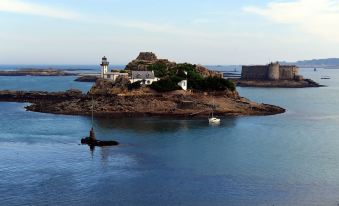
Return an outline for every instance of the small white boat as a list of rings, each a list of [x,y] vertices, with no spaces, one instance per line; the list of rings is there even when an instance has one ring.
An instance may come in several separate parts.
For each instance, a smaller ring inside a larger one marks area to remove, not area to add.
[[[218,118],[214,117],[213,110],[214,112],[215,105],[214,98],[213,101],[213,106],[212,110],[211,117],[208,118],[209,123],[212,124],[220,124],[221,120]]]
[[[220,119],[215,117],[212,117],[208,119],[210,124],[220,124],[221,120]]]

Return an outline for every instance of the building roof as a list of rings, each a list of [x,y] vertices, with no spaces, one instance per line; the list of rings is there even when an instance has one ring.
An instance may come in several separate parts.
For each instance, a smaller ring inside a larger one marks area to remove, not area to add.
[[[132,71],[132,79],[153,79],[155,78],[154,73],[153,71]]]
[[[108,72],[104,74],[115,75],[121,75],[125,76],[129,74],[127,73],[113,72]]]

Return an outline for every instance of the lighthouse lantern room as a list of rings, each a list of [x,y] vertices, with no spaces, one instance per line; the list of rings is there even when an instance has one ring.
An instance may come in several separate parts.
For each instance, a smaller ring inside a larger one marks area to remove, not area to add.
[[[106,57],[104,56],[102,59],[102,63],[100,64],[101,68],[101,77],[103,78],[107,78],[107,76],[106,76],[108,73],[109,62],[108,62]]]

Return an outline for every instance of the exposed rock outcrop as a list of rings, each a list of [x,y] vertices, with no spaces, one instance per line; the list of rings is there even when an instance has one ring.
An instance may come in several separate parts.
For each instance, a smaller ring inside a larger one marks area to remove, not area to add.
[[[99,78],[98,76],[90,75],[84,75],[86,76],[81,76],[75,79],[74,81],[83,82],[94,82]]]
[[[214,77],[218,77],[222,78],[223,77],[222,73],[220,73],[213,71],[210,70],[205,67],[204,67],[201,65],[196,65],[196,69],[198,73],[200,73],[203,77],[207,77],[212,76],[212,77],[216,76]]]
[[[67,92],[56,92],[34,91],[18,91],[4,90],[0,91],[0,101],[4,101],[23,102],[28,102],[33,103],[40,102],[38,103],[49,101],[47,102],[53,101],[57,102],[78,99],[85,97],[85,96],[80,90],[72,89],[70,90],[65,91]]]
[[[140,52],[140,53],[137,58],[126,65],[125,70],[133,71],[131,70],[138,71],[146,71],[150,65],[155,64],[162,64],[166,65],[167,68],[172,68],[176,66],[176,63],[174,62],[170,62],[169,60],[165,59],[158,59],[156,55],[154,53],[150,52]]]
[[[158,60],[157,56],[154,53],[150,52],[140,52],[139,55],[136,60],[143,61],[156,61]]]
[[[167,59],[158,59],[156,55],[154,53],[150,52],[141,52],[137,58],[126,65],[125,70],[133,71],[146,71],[150,65],[157,64],[165,65],[168,70],[176,68],[177,64],[176,62],[172,62]],[[209,70],[206,68],[200,65],[195,65],[197,71],[204,77],[213,76],[217,76],[222,77],[222,74],[214,71]]]

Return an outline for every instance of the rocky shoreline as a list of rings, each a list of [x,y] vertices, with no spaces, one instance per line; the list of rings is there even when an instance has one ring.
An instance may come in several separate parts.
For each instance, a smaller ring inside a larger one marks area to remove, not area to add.
[[[236,85],[242,87],[257,87],[276,88],[299,88],[318,87],[323,87],[323,85],[321,85],[314,81],[310,79],[298,80],[300,81],[294,80],[276,80],[272,81],[266,80],[249,80],[235,79],[237,80],[233,80]]]
[[[108,95],[99,95],[83,94],[79,91],[75,90],[69,90],[65,92],[56,92],[52,93],[44,92],[35,92],[13,91],[5,90],[0,92],[0,101],[15,102],[27,102],[32,103],[26,107],[27,110],[37,112],[58,114],[71,115],[91,115],[92,98],[93,96],[94,110],[94,116],[117,117],[162,116],[171,117],[183,117],[188,118],[207,117],[212,110],[212,100],[214,97],[215,103],[215,114],[221,116],[270,115],[284,113],[285,109],[276,106],[264,104],[259,104],[239,96],[237,92],[220,92],[216,94],[202,93],[191,93],[180,91],[165,93],[158,93],[146,88],[141,91],[122,94]]]

